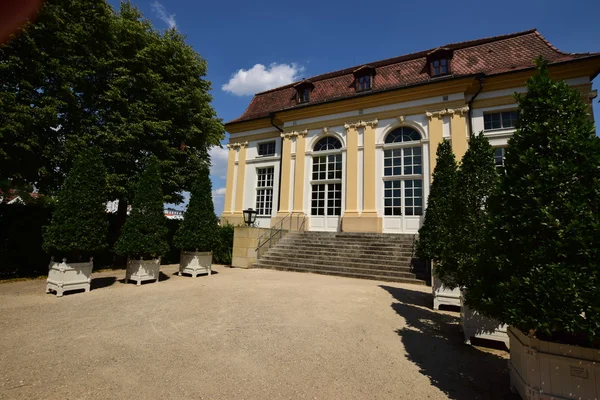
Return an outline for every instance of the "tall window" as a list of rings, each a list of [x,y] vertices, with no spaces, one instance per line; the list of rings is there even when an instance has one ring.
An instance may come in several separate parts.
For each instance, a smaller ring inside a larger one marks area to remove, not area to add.
[[[274,171],[274,167],[268,167],[264,168],[257,168],[257,176],[256,199],[256,207],[257,215],[266,216],[271,215],[273,206],[273,191]]]
[[[505,164],[505,157],[506,149],[504,148],[498,148],[494,149],[494,158],[495,164],[497,168],[504,168]]]
[[[271,141],[269,142],[259,143],[258,146],[258,155],[261,156],[273,156],[275,153],[275,149],[276,145],[275,141]]]
[[[337,216],[341,215],[342,175],[342,154],[334,150],[341,150],[342,144],[336,137],[327,136],[317,142],[313,148],[314,152],[328,152],[321,155],[317,154],[313,156],[311,206],[311,215],[320,216]]]
[[[357,91],[361,91],[370,90],[372,87],[372,76],[370,75],[365,75],[357,78],[357,85],[356,89]]]
[[[449,60],[445,58],[440,58],[442,59],[438,59],[431,62],[431,75],[433,76],[437,76],[444,75],[449,73]]]
[[[484,115],[484,130],[506,129],[515,128],[518,115],[517,111],[505,111],[507,112],[488,113]]]
[[[415,130],[409,127],[400,127],[391,132],[386,136],[384,148],[384,216],[398,216],[402,215],[413,216],[423,215],[423,160],[421,142],[421,135]]]

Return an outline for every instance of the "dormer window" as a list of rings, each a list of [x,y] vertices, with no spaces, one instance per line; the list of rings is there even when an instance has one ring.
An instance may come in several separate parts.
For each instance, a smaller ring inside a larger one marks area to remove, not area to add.
[[[371,90],[373,86],[373,81],[375,73],[375,68],[368,65],[364,65],[354,71],[353,72],[355,79],[355,87],[357,92],[366,91]]]
[[[435,60],[431,62],[431,74],[432,76],[436,76],[445,75],[449,73],[449,60],[445,58]]]
[[[427,55],[427,67],[430,77],[437,77],[451,74],[451,60],[453,56],[453,50],[448,48],[439,48],[434,50]]]
[[[293,86],[296,90],[296,100],[297,104],[309,103],[310,97],[311,92],[314,87],[313,83],[307,80],[302,81]]]

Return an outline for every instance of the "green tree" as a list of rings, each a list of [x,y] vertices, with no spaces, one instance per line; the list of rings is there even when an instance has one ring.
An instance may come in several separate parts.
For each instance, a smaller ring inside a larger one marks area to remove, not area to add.
[[[174,245],[184,250],[193,251],[211,251],[216,243],[218,243],[219,228],[214,210],[214,206],[212,198],[212,187],[209,175],[209,170],[206,166],[200,172],[198,179],[191,192],[189,204],[184,214],[184,218],[174,238]]]
[[[130,2],[121,3],[120,12],[115,12],[105,0],[47,0],[36,18],[0,50],[0,181],[10,181],[13,186],[35,185],[42,193],[51,194],[63,184],[64,176],[80,148],[92,145],[100,149],[108,172],[109,199],[119,199],[119,210],[123,220],[144,163],[137,162],[154,154],[160,161],[165,202],[176,203],[182,201],[181,190],[190,190],[196,170],[207,162],[209,146],[219,145],[225,132],[211,105],[210,82],[206,80],[206,62],[185,42],[185,38],[174,29],[159,33]]]
[[[162,186],[160,174],[160,162],[156,157],[151,156],[138,182],[131,211],[120,236],[115,245],[115,250],[118,254],[134,258],[157,258],[167,253],[169,249],[167,241],[168,230],[164,213]]]
[[[72,169],[68,174],[63,187],[59,193],[55,209],[49,226],[45,228],[43,247],[49,253],[57,253],[62,256],[68,256],[69,260],[75,262],[79,261],[83,258],[99,252],[106,248],[107,244],[108,221],[106,211],[106,172],[99,154],[97,150],[84,150],[76,159]]]
[[[489,216],[487,203],[497,189],[499,176],[496,170],[493,155],[493,150],[487,138],[481,132],[477,135],[471,135],[469,142],[469,147],[462,160],[458,173],[456,191],[451,200],[451,209],[450,228],[447,233],[446,240],[448,244],[444,247],[441,261],[435,272],[447,288],[468,287],[481,251],[481,244],[484,238],[484,228],[488,222]]]
[[[438,146],[436,153],[437,159],[436,166],[433,173],[433,178],[428,198],[426,211],[423,225],[420,229],[416,249],[417,257],[424,260],[432,260],[437,265],[441,260],[444,248],[448,243],[447,239],[451,228],[452,212],[452,196],[454,195],[457,178],[457,163],[449,141],[442,141]]]
[[[538,73],[527,81],[527,93],[515,96],[519,106],[519,118],[514,136],[510,139],[505,162],[505,173],[498,194],[490,204],[491,222],[488,226],[486,252],[478,265],[478,278],[469,288],[467,302],[480,312],[524,331],[569,343],[600,346],[600,139],[594,135],[594,126],[587,112],[588,107],[577,90],[572,89],[564,82],[550,79],[546,62],[538,58]]]

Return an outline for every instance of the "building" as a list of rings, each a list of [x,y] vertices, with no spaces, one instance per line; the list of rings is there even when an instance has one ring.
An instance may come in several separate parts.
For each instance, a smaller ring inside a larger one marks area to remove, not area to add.
[[[252,208],[258,211],[257,223],[261,227],[269,227],[292,212],[306,214],[307,229],[317,231],[416,233],[421,225],[434,167],[437,145],[443,140],[450,140],[458,160],[466,152],[470,132],[483,131],[495,148],[496,162],[502,166],[504,149],[515,127],[516,114],[515,92],[524,92],[526,79],[535,72],[534,59],[541,55],[550,62],[550,74],[578,89],[590,104],[595,96],[591,83],[600,71],[600,53],[573,54],[561,52],[534,30],[453,44],[321,75],[255,95],[243,115],[225,125],[230,137],[225,203],[222,218],[232,223],[243,223],[242,209]]]

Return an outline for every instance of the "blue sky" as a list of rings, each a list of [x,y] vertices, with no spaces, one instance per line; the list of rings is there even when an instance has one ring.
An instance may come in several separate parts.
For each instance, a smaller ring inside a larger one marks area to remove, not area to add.
[[[437,1],[314,1],[292,2],[267,0],[259,2],[233,0],[223,1],[163,0],[132,0],[159,30],[174,25],[187,36],[187,40],[208,63],[208,78],[212,83],[213,107],[225,122],[242,114],[255,92],[282,85],[297,79],[451,43],[537,28],[553,45],[566,52],[600,52],[600,0],[527,0],[481,1],[466,0],[459,2]],[[212,153],[213,166],[212,177],[216,214],[222,213],[226,167],[226,150],[214,149]],[[596,99],[594,109],[595,116],[600,119],[600,106]],[[600,77],[594,81],[594,89],[599,89]],[[117,6],[117,0],[108,0]]]

